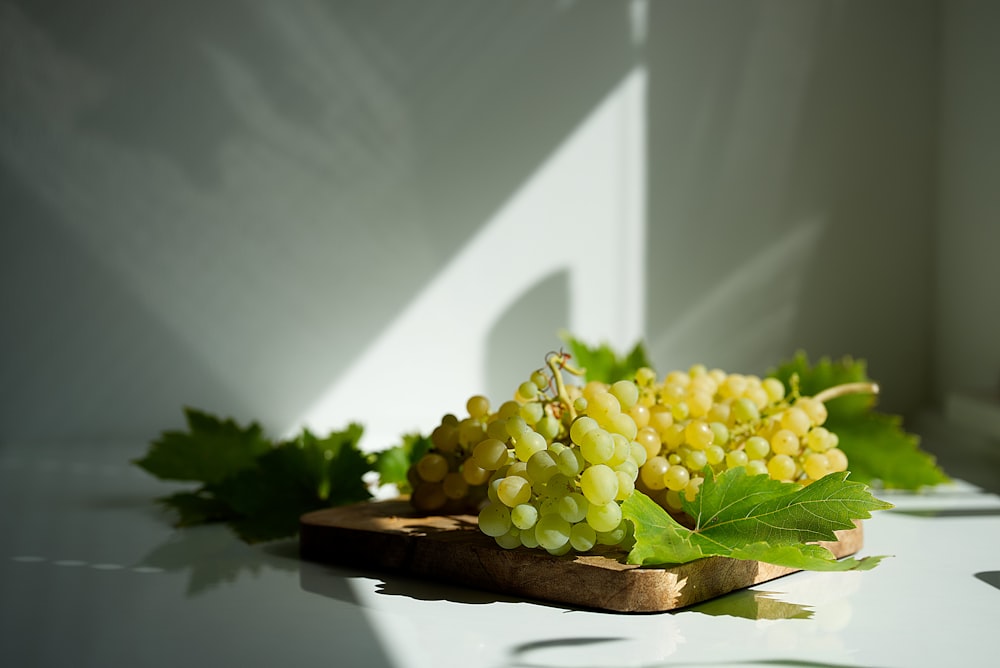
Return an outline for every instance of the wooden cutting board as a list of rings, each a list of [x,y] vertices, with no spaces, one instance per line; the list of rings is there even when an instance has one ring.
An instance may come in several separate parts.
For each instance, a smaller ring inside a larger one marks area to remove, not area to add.
[[[405,499],[361,503],[307,513],[300,518],[300,555],[305,559],[376,570],[387,570],[519,597],[616,612],[656,612],[677,609],[792,573],[798,570],[763,563],[712,556],[685,564],[662,567],[641,567],[625,564],[625,553],[608,549],[597,554],[552,556],[540,550],[505,550],[479,531],[474,515],[425,516],[415,512]],[[856,553],[864,542],[860,523],[856,529],[839,532],[837,542],[821,543],[839,558]]]

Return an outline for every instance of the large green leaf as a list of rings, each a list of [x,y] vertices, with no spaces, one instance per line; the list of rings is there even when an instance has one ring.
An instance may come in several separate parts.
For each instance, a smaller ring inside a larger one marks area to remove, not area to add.
[[[704,556],[722,556],[763,561],[798,568],[817,570],[841,570],[872,567],[872,559],[836,561],[828,550],[808,543],[836,540],[835,530],[854,528],[854,520],[867,519],[872,511],[890,508],[891,504],[874,498],[865,485],[847,480],[847,473],[831,474],[805,487],[773,480],[765,475],[748,475],[742,466],[714,475],[706,468],[704,482],[693,502],[682,501],[683,510],[696,521],[692,530],[682,526],[652,500],[638,491],[622,504],[623,515],[634,524],[635,542],[629,554],[629,562],[644,565],[688,562]]]

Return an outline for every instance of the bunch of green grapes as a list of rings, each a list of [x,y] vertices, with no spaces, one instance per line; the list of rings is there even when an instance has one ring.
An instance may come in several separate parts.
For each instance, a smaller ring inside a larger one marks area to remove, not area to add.
[[[469,403],[469,418],[462,421],[445,418],[431,436],[435,448],[415,464],[413,504],[420,509],[428,509],[426,486],[440,476],[441,492],[434,494],[436,504],[446,495],[444,480],[457,474],[471,488],[481,484],[485,489],[485,501],[478,514],[479,529],[505,548],[539,548],[554,554],[589,551],[596,545],[620,545],[629,539],[628,523],[623,521],[620,504],[633,493],[639,470],[646,459],[646,450],[635,440],[639,429],[630,412],[640,399],[639,387],[632,381],[619,381],[611,386],[594,381],[582,386],[564,384],[562,371],[581,374],[567,365],[567,354],[550,354],[546,368],[537,370],[517,388],[513,398],[491,413],[483,397],[473,397]],[[421,469],[434,470],[429,479]]]
[[[686,371],[671,371],[659,382],[652,369],[642,368],[635,374],[640,396],[630,413],[639,428],[635,440],[642,445],[647,455],[637,482],[639,488],[670,511],[680,511],[681,495],[692,501],[701,483],[707,465],[717,472],[736,467],[745,467],[748,473],[766,475],[777,480],[807,484],[832,472],[847,470],[847,457],[838,447],[838,435],[823,427],[828,414],[823,401],[848,391],[874,391],[873,386],[857,387],[842,386],[815,397],[799,396],[796,390],[790,393],[780,380],[707,369],[699,364]]]

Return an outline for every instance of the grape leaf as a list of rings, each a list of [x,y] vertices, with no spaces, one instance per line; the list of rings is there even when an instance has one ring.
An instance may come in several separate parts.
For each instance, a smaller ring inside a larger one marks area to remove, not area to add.
[[[827,549],[809,543],[836,539],[835,530],[854,528],[853,520],[869,518],[871,511],[890,508],[891,504],[874,498],[865,485],[847,480],[847,472],[831,474],[805,487],[773,480],[764,475],[748,475],[743,467],[735,467],[716,476],[706,467],[704,481],[693,502],[682,499],[682,509],[696,521],[693,530],[682,526],[657,504],[637,490],[622,506],[623,515],[634,524],[635,542],[628,556],[629,563],[644,565],[687,562],[706,556],[720,556],[761,561],[810,570],[842,570],[871,568],[878,559],[836,561]]]
[[[215,483],[253,465],[257,457],[271,448],[271,442],[264,437],[261,427],[255,422],[244,428],[230,419],[223,420],[204,412],[191,408],[184,408],[188,428],[187,432],[167,431],[154,441],[144,457],[132,462],[154,476],[164,480],[192,481],[208,483]]]
[[[177,513],[177,526],[190,526],[213,522],[227,522],[245,542],[256,542],[286,537],[297,533],[300,515],[311,510],[364,500],[372,497],[363,476],[372,470],[372,460],[356,447],[363,431],[360,425],[351,423],[346,429],[319,437],[305,429],[292,440],[276,444],[267,438],[257,423],[242,427],[230,419],[223,420],[202,411],[184,409],[189,429],[185,432],[175,431],[165,432],[153,443],[145,456],[132,462],[160,479],[200,482],[200,487],[162,497],[159,501]]]
[[[949,478],[937,464],[933,455],[921,449],[918,437],[905,431],[900,417],[875,411],[876,398],[873,394],[846,394],[826,402],[828,418],[824,426],[838,435],[840,448],[847,456],[852,477],[857,481],[889,488],[915,490],[948,482]],[[801,396],[812,396],[827,388],[846,383],[869,381],[864,361],[845,357],[836,362],[822,357],[813,367],[804,353],[800,353],[768,374],[783,381],[787,387],[796,376]]]
[[[643,342],[638,342],[623,358],[605,342],[594,347],[587,344],[567,333],[563,333],[562,338],[569,347],[575,365],[585,371],[585,379],[589,381],[595,380],[610,384],[620,380],[633,378],[639,368],[651,366]]]

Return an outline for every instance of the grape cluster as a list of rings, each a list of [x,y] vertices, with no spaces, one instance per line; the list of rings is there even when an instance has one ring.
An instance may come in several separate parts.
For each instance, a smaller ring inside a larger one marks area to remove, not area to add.
[[[675,514],[681,507],[681,495],[692,501],[703,480],[706,466],[717,472],[742,466],[751,474],[769,475],[772,479],[807,484],[832,472],[847,470],[847,457],[839,448],[837,435],[824,427],[827,411],[821,397],[802,397],[795,390],[789,395],[781,380],[707,369],[696,364],[687,371],[671,371],[659,382],[652,370],[643,367],[635,375],[641,397],[630,413],[639,427],[636,439],[646,449],[647,458],[640,470],[638,488]]]
[[[552,353],[545,368],[534,371],[496,411],[481,394],[468,399],[465,418],[446,414],[430,436],[432,447],[410,467],[411,503],[419,511],[477,513],[479,529],[505,548],[539,548],[557,555],[590,551],[596,545],[621,546],[631,539],[629,523],[623,521],[621,505],[638,488],[684,523],[691,521],[682,512],[681,497],[693,501],[709,467],[714,473],[737,467],[778,480],[808,484],[832,472],[847,470],[847,457],[838,447],[838,436],[823,426],[827,416],[823,396],[803,397],[793,383],[790,393],[779,379],[728,373],[696,364],[687,371],[672,371],[660,380],[652,369],[640,368],[632,379],[606,383],[565,384],[562,373],[583,374],[569,366],[567,354]]]

